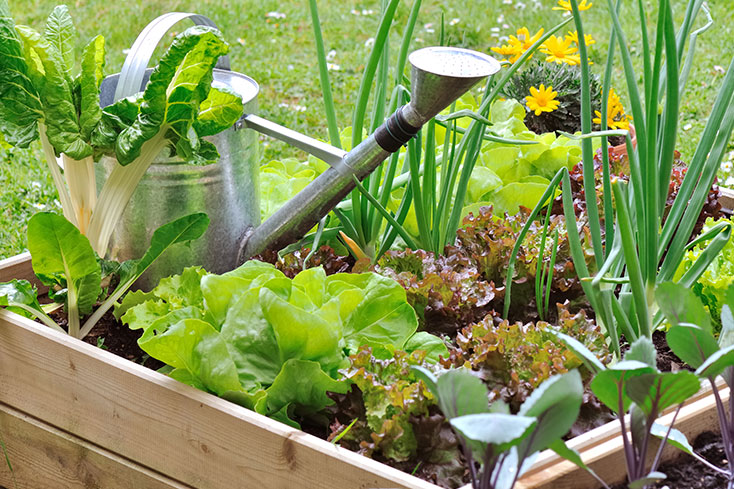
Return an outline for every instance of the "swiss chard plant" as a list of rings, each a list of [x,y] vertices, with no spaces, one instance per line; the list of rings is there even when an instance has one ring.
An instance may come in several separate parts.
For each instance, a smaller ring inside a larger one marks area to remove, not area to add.
[[[172,377],[293,425],[294,414],[312,415],[331,403],[326,392],[346,392],[349,386],[338,370],[349,367],[348,355],[356,353],[361,346],[369,346],[377,358],[388,358],[395,349],[426,350],[434,362],[447,350],[440,339],[427,333],[416,333],[417,323],[415,313],[406,300],[404,290],[396,282],[372,273],[326,275],[322,268],[311,268],[290,279],[272,265],[250,260],[237,269],[221,275],[209,274],[199,268],[186,268],[182,274],[162,280],[150,293],[135,292],[127,295],[116,313],[130,328],[144,331],[138,343],[145,352],[170,366]]]
[[[511,489],[525,470],[531,465],[536,454],[541,450],[550,448],[581,463],[576,453],[567,448],[562,439],[577,418],[583,397],[583,388],[580,375],[576,370],[549,378],[523,403],[517,414],[511,414],[508,405],[501,401],[489,404],[487,388],[480,379],[464,368],[450,370],[436,377],[433,372],[421,367],[413,367],[437,400],[441,410],[457,433],[474,489]]]
[[[202,138],[231,127],[243,113],[241,98],[230,90],[212,88],[212,70],[218,58],[227,52],[228,46],[218,31],[207,27],[192,27],[177,37],[151,74],[150,82],[142,95],[122,100],[104,109],[99,105],[105,53],[103,36],[97,36],[87,44],[78,63],[74,55],[76,31],[67,6],[57,6],[49,16],[43,34],[27,26],[14,25],[6,0],[0,1],[0,129],[8,143],[24,147],[39,138],[66,218],[89,239],[92,247],[101,257],[106,254],[109,238],[137,184],[154,159],[167,148],[188,162],[200,163],[215,162],[218,157],[216,148]],[[114,156],[118,163],[98,194],[95,173],[95,162],[103,155]]]
[[[36,291],[27,280],[15,280],[0,285],[0,304],[24,315],[38,319],[48,326],[77,338],[84,338],[94,326],[117,302],[157,258],[172,246],[199,238],[207,229],[210,219],[204,214],[194,214],[182,217],[158,228],[153,234],[149,248],[142,258],[117,264],[101,260],[92,248],[88,239],[73,225],[62,216],[45,211],[34,215],[28,222],[28,245],[31,253],[33,269],[41,283],[50,287],[48,296],[65,306],[68,330],[61,328],[39,305]],[[102,279],[112,274],[118,275],[118,284],[111,292],[104,287]]]
[[[713,322],[710,314],[692,291],[675,283],[663,283],[656,289],[656,296],[661,309],[670,325],[667,335],[668,345],[678,357],[692,367],[701,379],[710,383],[716,404],[723,449],[728,465],[722,468],[714,466],[702,457],[694,452],[690,446],[685,446],[685,451],[712,469],[725,475],[728,481],[727,488],[734,488],[734,472],[731,468],[734,461],[734,414],[731,397],[727,407],[716,384],[716,378],[721,377],[730,389],[734,387],[734,312],[734,285],[727,288],[723,305],[721,307],[721,331],[717,339],[713,333]]]
[[[595,372],[590,387],[599,400],[616,414],[620,422],[627,473],[628,487],[632,489],[644,489],[665,478],[665,474],[657,471],[666,442],[685,450],[689,446],[684,434],[673,428],[676,418],[685,401],[699,390],[700,384],[697,376],[690,371],[660,372],[656,366],[657,353],[651,340],[645,336],[632,343],[623,360],[606,367],[583,345],[575,339],[562,333],[556,333],[579,357],[590,371]],[[655,422],[665,409],[678,406],[670,425],[666,427]],[[662,440],[652,457],[652,440],[656,437]],[[648,458],[652,458],[652,463],[648,466]]]

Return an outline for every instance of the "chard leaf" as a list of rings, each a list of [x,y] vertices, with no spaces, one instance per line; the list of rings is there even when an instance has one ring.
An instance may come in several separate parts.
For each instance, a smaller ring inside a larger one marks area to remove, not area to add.
[[[583,398],[583,385],[579,371],[575,369],[565,374],[552,376],[541,384],[522,405],[518,414],[524,416],[537,418],[536,434],[525,442],[520,452],[530,454],[547,448],[555,441],[561,439],[571,428],[578,417]]]
[[[682,360],[687,364],[694,368],[700,367],[704,362],[708,358],[719,350],[718,343],[711,333],[694,324],[680,323],[671,327],[666,335],[667,342],[672,351]]]
[[[218,30],[205,26],[193,26],[177,37],[152,73],[141,102],[139,112],[135,121],[131,126],[123,130],[117,139],[115,151],[119,164],[126,165],[134,161],[140,154],[144,143],[163,131],[181,156],[187,159],[199,151],[200,145],[199,137],[193,127],[193,122],[198,115],[200,106],[208,96],[213,78],[212,70],[219,57],[228,51],[228,47]]]
[[[26,317],[32,318],[39,314],[45,314],[37,300],[37,294],[35,288],[26,280],[13,280],[6,283],[0,283],[0,306],[3,306],[14,312]],[[33,309],[34,313],[28,312],[28,308]]]
[[[103,78],[103,71],[105,60],[105,45],[104,38],[99,34],[84,48],[81,65],[81,73],[79,79],[81,93],[80,126],[82,137],[89,142],[93,131],[100,121],[102,112],[99,99],[100,95],[99,89]]]
[[[45,285],[65,285],[76,298],[76,305],[81,315],[90,313],[101,292],[101,269],[88,239],[73,225],[63,217],[52,213],[42,212],[34,215],[28,222],[28,246],[32,256],[33,269]]]
[[[76,34],[76,30],[67,6],[65,5],[57,5],[48,17],[44,34],[45,39],[51,44],[60,55],[62,62],[62,70],[69,82],[71,82],[71,70],[74,65],[74,45]]]
[[[43,117],[41,102],[34,85],[29,76],[27,63],[23,55],[21,40],[15,30],[15,24],[10,14],[6,0],[0,0],[0,130],[4,135],[7,142],[21,147],[25,147],[38,137],[37,130],[37,121]]]
[[[496,453],[505,451],[518,444],[532,432],[536,425],[536,418],[524,416],[493,413],[481,413],[459,416],[450,420],[451,425],[461,433],[463,437],[475,441],[496,446]]]
[[[102,110],[98,123],[91,135],[91,142],[93,146],[102,152],[113,154],[115,149],[116,140],[120,132],[131,126],[137,118],[141,96],[134,96],[121,99],[113,104],[106,107]]]
[[[44,115],[43,120],[46,126],[46,134],[49,141],[58,153],[64,153],[71,158],[79,160],[92,155],[92,147],[82,139],[77,118],[77,109],[75,105],[71,82],[66,75],[64,62],[59,51],[37,32],[27,26],[16,26],[16,30],[23,42],[25,60],[35,60],[29,65],[29,74],[35,85],[42,101]]]
[[[132,260],[125,264],[121,268],[120,284],[116,290],[115,294],[128,289],[136,279],[142,275],[149,266],[174,244],[190,242],[202,236],[208,227],[210,221],[206,213],[196,213],[182,217],[163,225],[156,230],[151,238],[150,246],[141,259],[137,260]]]
[[[208,390],[217,394],[223,394],[229,391],[242,391],[235,366],[230,356],[226,345],[216,330],[208,323],[199,319],[183,319],[172,325],[160,334],[152,335],[145,339],[141,338],[140,347],[150,355],[177,369],[185,369],[190,373],[191,382],[203,385]]]
[[[201,103],[197,119],[194,121],[193,126],[199,137],[211,136],[230,128],[243,115],[243,106],[241,97],[235,92],[229,88],[224,86],[212,87],[206,99]]]

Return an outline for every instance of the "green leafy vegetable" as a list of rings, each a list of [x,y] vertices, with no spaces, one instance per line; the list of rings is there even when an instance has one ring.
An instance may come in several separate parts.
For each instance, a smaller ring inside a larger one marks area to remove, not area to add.
[[[67,310],[68,334],[82,339],[158,257],[174,244],[188,242],[201,236],[207,229],[210,219],[204,214],[194,214],[183,217],[162,226],[153,233],[150,248],[141,259],[128,261],[118,266],[113,266],[96,256],[87,238],[74,226],[62,216],[46,212],[33,215],[28,225],[28,241],[35,273],[41,282],[59,290],[50,295],[56,300],[64,302]],[[38,304],[35,291],[26,281],[15,281],[0,285],[0,306],[19,308],[58,330],[62,331]],[[92,312],[99,298],[108,292],[102,285],[102,270],[106,275],[114,273],[119,274],[119,283],[113,292]],[[146,294],[135,294],[130,302],[144,298]],[[89,315],[84,324],[80,324],[81,316]],[[122,307],[130,308],[130,303]]]
[[[205,274],[199,269],[188,269],[180,276],[163,280],[139,305],[123,304],[128,309],[121,319],[132,328],[144,330],[139,342],[144,351],[176,368],[177,378],[240,403],[263,414],[291,423],[294,415],[316,412],[329,403],[325,392],[346,392],[348,384],[337,372],[349,365],[348,356],[364,345],[370,346],[378,357],[388,358],[395,349],[403,348],[416,331],[417,321],[414,311],[406,301],[405,291],[394,281],[372,273],[327,275],[322,268],[307,269],[290,279],[272,265],[256,261],[250,261],[237,269],[221,275]],[[182,363],[180,359],[194,358],[201,349],[212,348],[218,348],[208,353],[207,362]],[[232,383],[230,373],[223,379],[215,373],[236,372],[237,386]],[[428,341],[432,353],[440,351],[434,342]]]
[[[431,372],[419,367],[414,367],[430,391],[437,397],[441,408],[462,440],[462,449],[468,464],[473,486],[479,488],[512,488],[519,477],[528,466],[526,460],[531,460],[537,451],[553,446],[565,435],[578,416],[583,396],[583,387],[580,376],[576,370],[560,375],[553,376],[540,385],[534,394],[525,401],[516,415],[511,415],[504,403],[498,402],[491,405],[487,402],[487,391],[481,381],[465,369],[451,370],[436,378]]]

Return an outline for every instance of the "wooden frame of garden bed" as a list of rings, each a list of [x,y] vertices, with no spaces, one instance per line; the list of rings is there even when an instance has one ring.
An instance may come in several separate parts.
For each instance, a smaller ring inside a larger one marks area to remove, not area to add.
[[[724,187],[719,187],[720,193],[719,201],[722,205],[722,209],[730,213],[734,212],[734,190]]]
[[[148,488],[205,489],[247,487],[287,489],[361,489],[376,488],[439,489],[431,484],[193,388],[8,311],[0,310],[0,435],[13,468],[12,474],[0,455],[0,485],[13,489],[17,480],[17,489],[98,488],[111,489]],[[618,425],[615,421],[576,438],[569,443],[601,477],[613,483],[625,476]],[[518,483],[520,488],[588,489],[595,486],[589,475],[550,453],[542,453],[533,469]],[[675,426],[690,437],[715,426],[715,410],[711,394],[703,391],[680,412]],[[27,253],[0,262],[0,283],[18,277],[36,282]],[[721,394],[728,399],[728,389]]]

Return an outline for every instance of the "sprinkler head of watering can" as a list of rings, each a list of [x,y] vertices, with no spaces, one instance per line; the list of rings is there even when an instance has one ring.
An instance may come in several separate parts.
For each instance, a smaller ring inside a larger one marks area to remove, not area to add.
[[[452,47],[427,47],[412,52],[408,59],[412,66],[411,79],[411,101],[403,111],[409,123],[421,126],[455,101],[481,80],[500,71],[500,63],[490,56],[471,50]]]
[[[414,52],[408,57],[412,67],[411,101],[398,109],[369,137],[347,153],[252,115],[245,116],[244,122],[248,127],[280,139],[307,151],[327,161],[332,166],[283,206],[260,226],[247,231],[243,237],[238,252],[237,263],[241,264],[248,258],[269,249],[279,249],[299,239],[344,198],[355,186],[354,179],[362,179],[415,136],[423,125],[465,93],[478,82],[499,71],[500,65],[494,58],[471,50],[449,47],[427,47]]]

